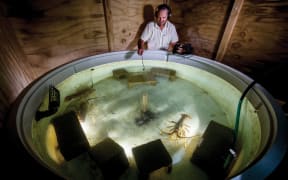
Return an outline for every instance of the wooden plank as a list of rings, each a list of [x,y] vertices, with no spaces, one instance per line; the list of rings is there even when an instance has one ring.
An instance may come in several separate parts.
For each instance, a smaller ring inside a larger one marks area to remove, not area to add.
[[[110,0],[103,0],[103,4],[105,19],[106,30],[107,34],[108,45],[108,49],[110,52],[113,48],[114,50],[113,43],[114,45],[113,39],[114,41],[113,32],[112,34],[113,30],[113,27],[111,11],[110,2],[111,4]]]
[[[226,26],[217,52],[216,59],[217,60],[221,62],[226,52],[228,45],[229,42],[231,38],[232,34],[233,31],[239,16],[241,10],[243,5],[244,0],[235,0],[232,8],[231,13]]]
[[[286,61],[288,57],[287,46],[288,48],[288,26],[287,22],[288,12],[288,2],[276,1],[263,1],[260,3],[245,1],[242,10],[228,46],[227,52],[224,57],[223,62],[246,72],[252,71],[256,68],[263,69],[267,64],[271,69],[271,64],[275,64]]]
[[[191,43],[194,50],[194,54],[205,57],[212,58],[216,52],[218,42],[222,35],[223,24],[226,22],[225,19],[229,10],[229,7],[231,7],[231,0],[197,0],[193,1],[170,1],[170,5],[172,9],[172,15],[171,20],[176,26],[180,41],[183,42]]]
[[[26,57],[23,52],[15,36],[13,29],[10,24],[8,20],[0,15],[0,75],[0,129],[3,124],[7,114],[10,106],[17,97],[21,92],[31,81],[34,77],[34,72],[26,61]]]
[[[146,24],[150,21],[154,20],[154,10],[159,4],[163,3],[163,0],[148,0],[144,1],[130,0],[126,1],[118,0],[110,1],[110,5],[111,9],[110,9],[112,17],[113,31],[112,29],[113,39],[113,51],[122,50],[133,50],[137,49],[137,42],[141,34],[144,29]]]
[[[7,93],[8,97],[15,98],[26,85],[31,82],[34,77],[35,79],[33,70],[30,67],[28,63],[24,63],[26,58],[16,38],[12,28],[8,21],[4,17],[0,17],[0,55],[0,76],[1,88],[6,88],[5,92]],[[13,101],[9,101],[10,103]]]
[[[86,0],[81,0],[67,1],[63,0],[59,1],[55,0],[49,1],[35,1],[31,2],[36,12],[39,12],[37,16],[29,19],[22,17],[8,17],[16,32],[17,37],[26,55],[29,62],[35,69],[37,76],[39,76],[48,71],[60,65],[82,57],[96,54],[100,52],[107,52],[108,50],[107,36],[105,23],[104,12],[102,1]]]
[[[287,21],[288,15],[288,1],[277,1],[266,0],[262,1],[245,1],[230,41],[222,62],[237,69],[253,78],[267,89],[274,97],[288,101],[288,88],[277,82],[286,82],[286,78],[288,75],[288,50],[287,52],[288,44],[288,25]]]

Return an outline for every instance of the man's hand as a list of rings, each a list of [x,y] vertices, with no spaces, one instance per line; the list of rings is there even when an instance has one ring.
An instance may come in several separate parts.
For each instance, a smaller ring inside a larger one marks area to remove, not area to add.
[[[138,55],[141,55],[142,57],[144,50],[144,44],[145,42],[141,39],[139,39],[138,42],[138,52],[137,50]]]
[[[168,49],[167,50],[168,52],[172,52],[174,48],[174,46],[177,44],[175,43],[170,43]]]
[[[138,54],[138,55],[142,56],[144,51],[144,49],[142,47],[140,50],[139,48],[137,52]]]

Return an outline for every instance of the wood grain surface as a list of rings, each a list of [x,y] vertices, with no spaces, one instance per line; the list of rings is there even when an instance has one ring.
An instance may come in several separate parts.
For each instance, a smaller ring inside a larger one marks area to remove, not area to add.
[[[48,1],[33,1],[33,17],[8,17],[16,31],[16,35],[24,52],[27,56],[27,59],[36,72],[38,76],[60,65],[81,57],[108,51],[108,47],[103,6],[102,1],[86,0],[75,0],[71,1],[63,0],[52,0]]]
[[[143,1],[131,0],[124,1],[120,0],[107,0],[110,2],[111,18],[110,20],[113,25],[113,29],[108,31],[111,31],[113,35],[112,43],[113,47],[112,51],[125,50],[132,50],[137,48],[137,42],[139,38],[147,23],[154,20],[154,9],[160,4],[164,2],[161,0],[147,0]]]
[[[219,43],[222,37],[222,34],[226,24],[227,18],[229,14],[229,7],[234,3],[229,0],[196,0],[192,1],[186,0],[172,0],[170,2],[173,13],[171,21],[175,23],[178,32],[180,37],[180,41],[184,42],[191,43],[194,49],[194,54],[205,57],[210,58],[215,57]]]

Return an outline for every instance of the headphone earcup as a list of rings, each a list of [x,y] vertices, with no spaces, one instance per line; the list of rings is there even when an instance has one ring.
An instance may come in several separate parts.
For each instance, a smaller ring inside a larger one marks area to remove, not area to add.
[[[172,16],[172,11],[170,7],[170,6],[167,5],[166,7],[168,11],[168,18]]]

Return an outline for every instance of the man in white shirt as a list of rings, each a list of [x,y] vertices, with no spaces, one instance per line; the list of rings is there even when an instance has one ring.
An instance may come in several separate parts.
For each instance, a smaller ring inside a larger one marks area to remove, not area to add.
[[[147,49],[152,50],[163,50],[172,51],[174,46],[178,41],[178,34],[177,34],[175,26],[169,21],[168,20],[169,16],[171,16],[171,8],[166,4],[160,4],[156,9],[155,13],[156,21],[150,22],[147,24],[138,42],[138,55],[142,55],[144,51],[144,44],[147,43]]]

